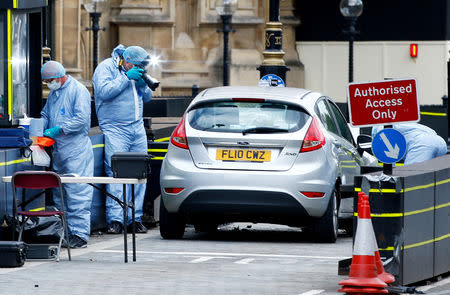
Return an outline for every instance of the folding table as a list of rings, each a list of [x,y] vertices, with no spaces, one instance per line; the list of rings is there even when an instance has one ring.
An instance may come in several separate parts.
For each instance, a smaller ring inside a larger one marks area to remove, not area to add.
[[[126,178],[100,177],[90,177],[70,176],[60,175],[61,183],[86,183],[101,191],[111,198],[118,202],[123,209],[123,213],[124,223],[127,221],[128,212],[128,208],[131,208],[132,212],[132,239],[133,257],[133,261],[136,261],[136,250],[135,227],[135,195],[134,184],[145,184],[148,179]],[[117,197],[107,193],[105,189],[95,185],[96,184],[123,184],[123,200],[121,200]],[[126,224],[124,224],[124,262],[127,263],[128,261],[127,248],[127,228]],[[131,204],[127,203],[126,198],[126,184],[131,184],[132,196]],[[2,182],[6,183],[11,181],[11,176],[2,177]]]

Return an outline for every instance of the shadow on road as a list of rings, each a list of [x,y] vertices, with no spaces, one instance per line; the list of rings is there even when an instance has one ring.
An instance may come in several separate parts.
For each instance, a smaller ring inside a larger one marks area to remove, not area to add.
[[[306,228],[298,228],[280,225],[268,224],[235,223],[219,226],[216,231],[204,232],[195,231],[194,227],[187,227],[183,239],[190,240],[203,240],[226,241],[264,242],[289,243],[310,243],[315,242],[314,233]],[[339,230],[339,237],[350,237],[344,230]]]

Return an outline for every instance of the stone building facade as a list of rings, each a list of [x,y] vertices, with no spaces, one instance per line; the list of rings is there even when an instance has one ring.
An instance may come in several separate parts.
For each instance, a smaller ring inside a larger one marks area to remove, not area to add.
[[[162,82],[155,95],[188,95],[193,84],[199,85],[200,89],[222,85],[223,57],[223,34],[216,31],[222,28],[222,22],[215,10],[215,0],[109,0],[109,8],[100,17],[100,27],[105,27],[105,31],[99,31],[99,62],[108,57],[115,46],[120,43],[126,46],[138,45],[144,48],[152,55],[160,57],[161,63],[150,69],[150,74]],[[256,69],[262,62],[265,43],[265,24],[268,20],[269,0],[238,0],[238,8],[232,19],[232,28],[236,31],[230,34],[230,85],[256,85],[259,79],[259,73]],[[91,26],[89,14],[83,9],[82,0],[54,0],[54,30],[52,54],[53,58],[63,63],[69,73],[89,85],[92,75],[92,32],[84,29]],[[294,87],[303,87],[304,72],[295,47],[295,28],[300,22],[294,15],[293,0],[280,1],[280,20],[283,25],[283,41],[284,61],[290,70],[287,74],[287,85]]]

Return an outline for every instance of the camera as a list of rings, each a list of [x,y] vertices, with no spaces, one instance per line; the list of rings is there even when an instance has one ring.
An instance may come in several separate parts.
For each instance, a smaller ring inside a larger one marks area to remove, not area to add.
[[[144,62],[141,64],[143,65],[137,66],[143,70],[142,77],[142,78],[151,90],[154,91],[159,87],[160,81],[155,78],[154,78],[147,74],[146,67],[148,63],[149,62]]]
[[[145,68],[144,71],[142,74],[142,78],[151,90],[154,91],[157,89],[160,83],[160,81],[155,78],[152,77],[146,73]]]

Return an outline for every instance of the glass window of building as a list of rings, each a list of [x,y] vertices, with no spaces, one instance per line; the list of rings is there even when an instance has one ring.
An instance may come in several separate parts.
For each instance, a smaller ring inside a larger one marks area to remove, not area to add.
[[[6,103],[7,98],[6,97],[5,89],[6,85],[5,80],[5,63],[4,63],[6,55],[6,49],[4,39],[5,41],[4,30],[0,29],[0,119],[3,118],[7,115],[6,112],[7,110],[5,109]],[[0,28],[4,27],[5,23],[4,15],[0,13]]]

